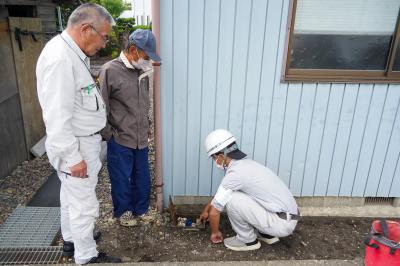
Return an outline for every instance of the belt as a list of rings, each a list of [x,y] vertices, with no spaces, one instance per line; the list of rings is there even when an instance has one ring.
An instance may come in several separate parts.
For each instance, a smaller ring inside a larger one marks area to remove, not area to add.
[[[298,214],[292,214],[285,212],[278,212],[275,214],[277,214],[279,218],[289,221],[292,220],[299,220],[300,218],[300,213]]]
[[[98,131],[94,133],[87,136],[94,136],[100,134],[100,131]]]
[[[100,131],[96,132],[92,134],[83,136],[75,136],[78,137],[89,137],[94,136],[100,134]]]

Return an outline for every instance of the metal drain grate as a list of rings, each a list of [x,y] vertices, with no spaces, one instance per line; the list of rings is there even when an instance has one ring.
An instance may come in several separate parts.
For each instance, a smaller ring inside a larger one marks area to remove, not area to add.
[[[18,206],[4,224],[0,226],[0,248],[21,247],[47,247],[51,245],[60,228],[60,212],[59,208],[39,207],[24,207]]]
[[[55,246],[53,247],[38,247],[16,248],[0,248],[0,265],[5,265],[38,264],[57,264],[62,256],[62,246]]]
[[[393,205],[394,199],[393,197],[367,197],[366,196],[364,205]]]

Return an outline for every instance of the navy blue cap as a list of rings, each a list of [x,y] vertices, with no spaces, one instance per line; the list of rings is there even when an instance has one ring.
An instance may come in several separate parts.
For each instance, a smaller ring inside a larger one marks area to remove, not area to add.
[[[136,29],[129,37],[129,43],[132,44],[132,43],[140,49],[144,51],[146,55],[150,57],[153,61],[160,62],[161,58],[156,54],[156,42],[155,38],[153,34],[150,30]]]

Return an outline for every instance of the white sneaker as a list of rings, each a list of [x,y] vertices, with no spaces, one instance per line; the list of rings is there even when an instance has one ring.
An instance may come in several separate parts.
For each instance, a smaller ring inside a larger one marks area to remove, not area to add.
[[[260,240],[270,245],[271,245],[279,241],[279,238],[278,237],[274,237],[267,234],[264,234],[260,232],[258,232],[258,237],[257,235],[258,240]]]
[[[121,215],[118,219],[120,224],[127,227],[136,226],[137,224],[137,222],[131,211],[127,211]]]
[[[256,250],[260,248],[261,247],[261,243],[256,239],[256,240],[250,243],[245,243],[239,240],[238,240],[236,236],[232,237],[224,239],[224,245],[229,249],[236,251],[247,251]]]

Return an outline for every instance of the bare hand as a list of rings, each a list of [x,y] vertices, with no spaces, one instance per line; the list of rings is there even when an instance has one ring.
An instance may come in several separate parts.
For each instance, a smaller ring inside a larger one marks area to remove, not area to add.
[[[215,233],[213,233],[211,234],[210,239],[212,243],[217,244],[222,242],[223,240],[223,236],[221,232],[219,231]]]
[[[87,165],[85,161],[83,159],[82,161],[75,165],[69,168],[71,172],[71,176],[76,177],[82,178],[86,178],[88,177],[87,172]]]
[[[201,221],[207,221],[209,216],[209,214],[206,210],[202,212],[199,218],[200,218]]]

